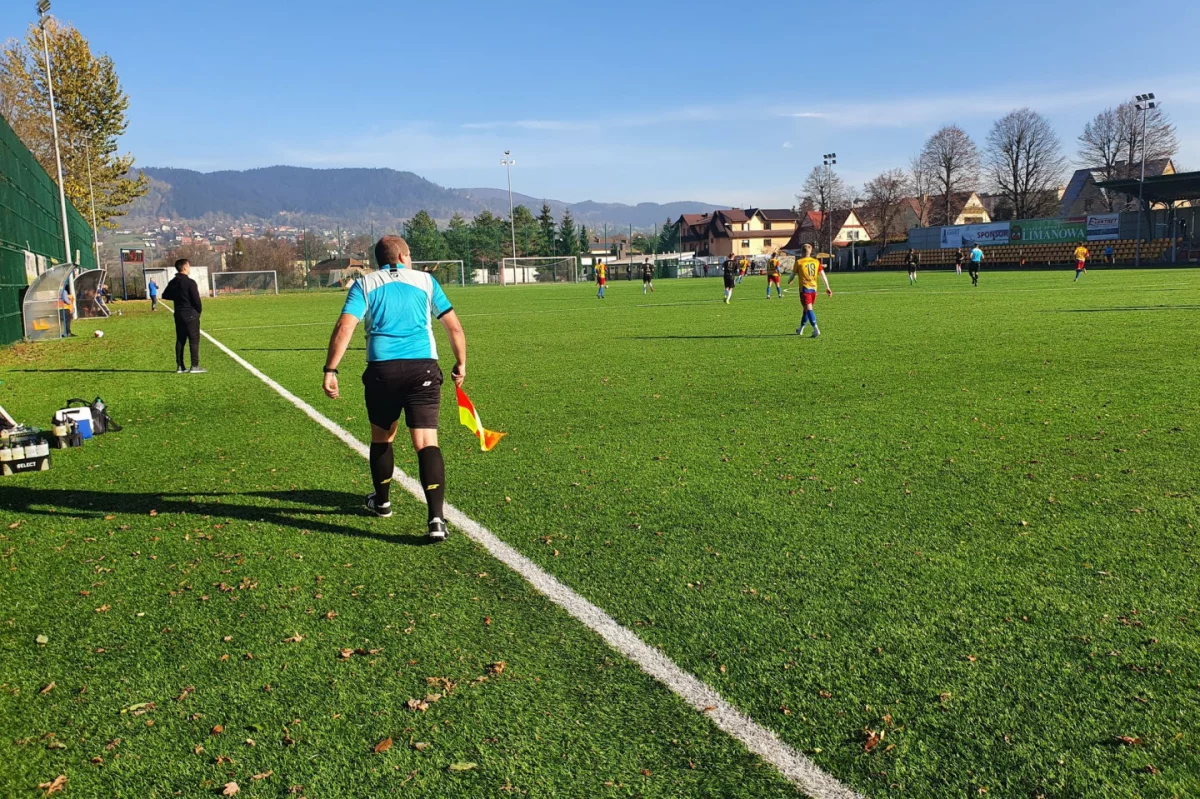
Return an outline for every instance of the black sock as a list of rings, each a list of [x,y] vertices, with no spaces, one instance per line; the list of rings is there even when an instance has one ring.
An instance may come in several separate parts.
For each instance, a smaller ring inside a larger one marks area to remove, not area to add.
[[[431,522],[435,518],[444,519],[443,510],[445,491],[445,469],[444,460],[440,448],[436,446],[429,446],[418,451],[419,473],[428,506],[428,517]]]
[[[369,460],[375,494],[376,505],[389,504],[390,485],[394,469],[394,452],[392,443],[372,443],[370,447]]]

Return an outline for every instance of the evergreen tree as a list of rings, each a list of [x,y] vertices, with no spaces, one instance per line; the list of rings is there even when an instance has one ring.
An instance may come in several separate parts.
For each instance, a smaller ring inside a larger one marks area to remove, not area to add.
[[[434,220],[425,210],[421,210],[405,223],[403,235],[409,245],[413,261],[438,261],[447,259],[449,255],[449,249],[443,236]]]
[[[559,244],[555,254],[568,255],[575,255],[577,243],[576,232],[573,218],[569,210],[565,209],[558,228]]]
[[[526,256],[535,255],[538,241],[538,225],[529,208],[524,205],[518,205],[513,210],[513,219],[515,223],[515,233],[517,252],[517,256]]]
[[[507,225],[503,219],[494,215],[485,209],[474,218],[470,226],[471,246],[471,259],[475,268],[496,265],[509,249],[505,242]]]
[[[590,250],[591,244],[588,231],[585,225],[581,225],[579,229],[578,246],[580,256],[587,255]]]
[[[537,254],[541,256],[549,256],[556,255],[556,227],[549,204],[544,201],[540,213],[537,218],[538,234]]]
[[[461,260],[467,268],[471,267],[470,253],[471,237],[471,230],[465,219],[459,213],[455,213],[451,219],[446,230],[443,234],[449,254],[448,258],[454,260]]]

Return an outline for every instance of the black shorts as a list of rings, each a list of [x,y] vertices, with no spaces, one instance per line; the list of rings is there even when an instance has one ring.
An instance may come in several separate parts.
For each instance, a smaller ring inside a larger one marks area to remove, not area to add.
[[[443,380],[443,375],[437,361],[432,359],[404,359],[369,363],[362,376],[369,422],[373,425],[388,430],[403,413],[408,429],[437,429]]]
[[[731,289],[735,287],[735,278],[732,276],[724,276],[724,287],[727,289]]]
[[[643,282],[645,283],[649,283],[653,280],[652,276],[644,275],[643,276]]]

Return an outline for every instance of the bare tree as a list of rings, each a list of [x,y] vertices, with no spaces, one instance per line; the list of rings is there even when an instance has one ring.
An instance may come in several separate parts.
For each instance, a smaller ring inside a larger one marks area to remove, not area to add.
[[[916,155],[910,162],[908,173],[909,185],[916,201],[917,207],[918,222],[921,227],[928,227],[931,200],[933,192],[933,176],[928,166],[922,160],[921,155]]]
[[[1115,108],[1107,108],[1085,125],[1083,132],[1078,138],[1078,157],[1083,167],[1097,171],[1105,181],[1139,175],[1142,158],[1149,162],[1172,158],[1178,150],[1178,142],[1174,126],[1160,107],[1146,113],[1145,147],[1142,141],[1142,114],[1133,103],[1125,103]],[[1109,210],[1119,210],[1128,204],[1119,197],[1104,191],[1104,200]]]
[[[954,203],[953,194],[974,189],[978,179],[980,164],[979,150],[966,132],[956,125],[948,125],[941,128],[928,139],[920,156],[923,167],[929,171],[933,185],[942,195],[941,199],[944,205],[942,217],[948,223],[951,216],[951,208]]]
[[[986,167],[990,183],[1012,209],[1013,218],[1025,219],[1056,215],[1058,203],[1057,190],[1067,163],[1061,152],[1061,144],[1048,119],[1028,108],[1022,108],[1010,112],[995,122],[987,138]]]
[[[802,193],[797,198],[802,209],[807,206],[821,213],[824,223],[818,233],[817,246],[829,252],[832,244],[827,241],[830,237],[828,230],[828,214],[837,209],[848,205],[851,196],[847,186],[833,169],[825,166],[815,166],[809,174],[802,187]]]
[[[902,220],[903,206],[909,186],[908,177],[903,169],[893,169],[884,171],[864,185],[865,203],[860,211],[860,215],[873,241],[880,241],[885,247],[891,239],[899,237],[903,227]]]

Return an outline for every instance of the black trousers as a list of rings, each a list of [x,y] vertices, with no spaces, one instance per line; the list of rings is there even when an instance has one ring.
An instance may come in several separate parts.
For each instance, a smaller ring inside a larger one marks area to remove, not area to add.
[[[199,367],[200,329],[200,315],[194,310],[188,309],[175,312],[174,318],[176,331],[176,344],[175,349],[177,366],[180,370],[186,368],[184,362],[184,351],[185,345],[190,346],[191,367]]]

